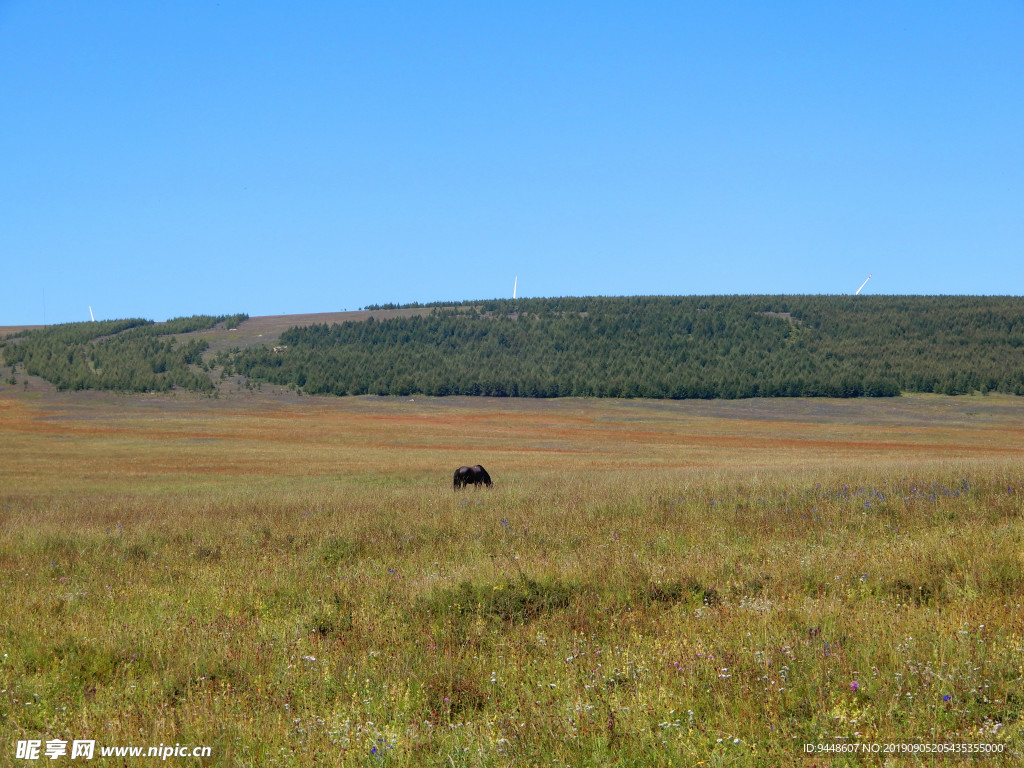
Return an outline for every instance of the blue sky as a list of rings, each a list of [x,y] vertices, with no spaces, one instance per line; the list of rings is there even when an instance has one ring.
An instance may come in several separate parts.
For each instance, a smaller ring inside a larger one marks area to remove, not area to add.
[[[0,325],[85,320],[91,304],[97,319],[247,312],[252,315],[334,311],[376,303],[509,297],[516,275],[520,296],[760,293],[851,293],[872,273],[865,294],[1024,294],[1024,4],[1017,0],[975,2],[553,3],[137,2],[0,0]]]

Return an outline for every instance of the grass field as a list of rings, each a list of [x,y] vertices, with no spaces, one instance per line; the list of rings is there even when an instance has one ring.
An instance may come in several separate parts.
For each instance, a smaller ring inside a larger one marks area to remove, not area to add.
[[[95,739],[98,745],[208,745],[211,757],[168,759],[169,764],[238,765],[489,766],[974,764],[975,758],[889,752],[933,743],[1004,750],[985,764],[1010,764],[1024,758],[1024,400],[1007,397],[907,397],[885,400],[636,401],[323,398],[241,391],[218,398],[68,394],[3,386],[0,403],[0,765],[16,763],[17,740]],[[451,491],[452,471],[481,462],[496,481],[493,490]],[[803,753],[806,743],[878,746],[875,754]],[[146,759],[106,758],[107,764],[146,764]]]

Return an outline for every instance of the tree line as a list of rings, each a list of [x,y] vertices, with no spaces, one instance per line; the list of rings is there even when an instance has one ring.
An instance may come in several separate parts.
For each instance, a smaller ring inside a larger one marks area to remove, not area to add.
[[[187,335],[222,323],[235,328],[247,315],[181,317],[159,324],[140,319],[60,325],[24,333],[4,344],[3,361],[66,389],[117,389],[131,391],[212,390],[211,362],[225,375],[240,374],[254,381],[290,386],[311,394],[447,395],[695,398],[895,396],[902,392],[966,393],[995,391],[1024,395],[1024,299],[1016,297],[912,296],[713,296],[705,297],[576,297],[483,301],[425,307],[422,315],[294,328],[283,333],[275,345],[230,350],[206,361],[207,341]]]
[[[248,316],[241,314],[229,316],[199,315],[172,319],[160,324],[140,318],[122,320],[63,324],[27,331],[7,340],[3,347],[3,360],[9,366],[22,366],[23,372],[41,377],[63,390],[80,390],[165,391],[175,388],[204,392],[214,389],[211,377],[199,367],[209,343],[204,339],[177,340],[171,336],[209,329],[222,322],[227,327],[235,327]]]
[[[498,300],[435,308],[427,315],[294,328],[281,335],[277,350],[262,346],[223,354],[217,362],[254,380],[294,386],[310,394],[449,395],[561,397],[735,398],[793,396],[892,396],[904,392],[962,393],[996,391],[1024,394],[1024,300],[1015,297],[829,296],[722,296],[714,297],[606,297]]]

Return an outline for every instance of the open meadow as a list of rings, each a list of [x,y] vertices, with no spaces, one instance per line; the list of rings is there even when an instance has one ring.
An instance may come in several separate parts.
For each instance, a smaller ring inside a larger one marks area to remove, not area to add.
[[[16,741],[93,739],[99,745],[206,745],[210,758],[170,758],[168,764],[280,766],[577,766],[812,765],[1008,764],[1024,759],[1024,399],[1005,396],[696,401],[315,397],[236,390],[219,396],[62,393],[1,385],[0,410],[0,765],[16,764]],[[454,468],[480,462],[492,474],[494,489],[451,490]],[[932,754],[905,752],[938,744],[989,752]],[[804,744],[839,745],[871,752],[804,751]]]

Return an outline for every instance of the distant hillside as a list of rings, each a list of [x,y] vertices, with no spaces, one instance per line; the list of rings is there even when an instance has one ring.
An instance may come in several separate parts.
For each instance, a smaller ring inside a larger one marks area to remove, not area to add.
[[[726,398],[796,396],[893,396],[903,391],[957,394],[983,390],[1024,394],[1024,300],[1015,297],[729,296],[705,297],[562,298],[476,302],[388,320],[313,325],[281,333],[275,348],[255,347],[219,355],[218,364],[254,380],[295,386],[311,394],[472,395],[545,397],[576,396],[675,398]]]
[[[73,323],[26,330],[7,336],[3,344],[3,362],[15,371],[20,367],[22,372],[45,379],[63,390],[101,389],[131,391],[165,391],[175,388],[209,392],[214,386],[201,357],[209,345],[205,339],[193,337],[182,342],[177,340],[178,335],[188,336],[219,325],[226,330],[237,327],[248,315],[197,316],[174,319],[158,324],[142,319]]]
[[[993,391],[1024,394],[1024,299],[1015,297],[721,296],[691,297],[569,298],[483,301],[444,306],[375,307],[358,313],[252,318],[245,316],[180,318],[160,324],[137,320],[59,325],[20,333],[3,344],[3,361],[16,372],[39,376],[64,389],[164,390],[177,388],[211,392],[220,378],[235,377],[293,387],[311,394],[447,395],[714,398],[801,396],[890,396],[905,392],[963,393]]]

